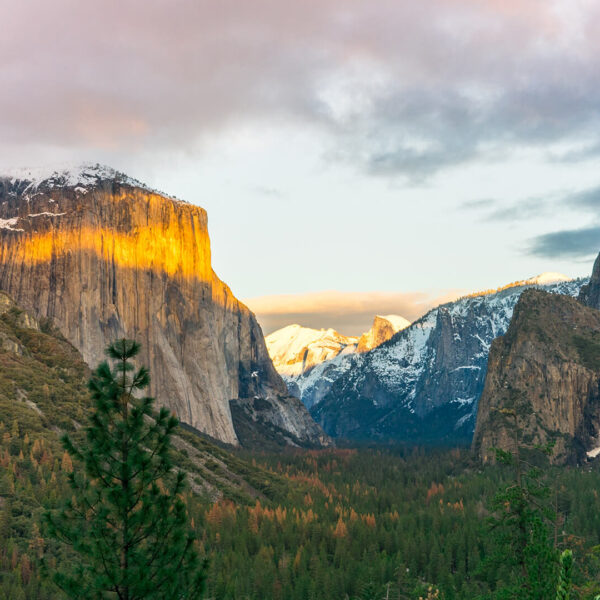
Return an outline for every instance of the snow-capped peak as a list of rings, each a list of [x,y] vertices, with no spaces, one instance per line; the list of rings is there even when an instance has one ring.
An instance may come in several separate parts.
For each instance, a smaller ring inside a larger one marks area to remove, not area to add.
[[[332,329],[314,329],[293,324],[273,332],[265,338],[267,348],[276,369],[283,375],[290,377],[299,375],[318,364],[331,359],[348,349],[353,351],[357,342],[357,338],[345,336]]]
[[[7,180],[14,184],[24,183],[23,193],[32,192],[42,188],[59,188],[64,187],[73,188],[80,193],[86,193],[90,187],[97,185],[100,181],[112,180],[152,192],[173,200],[181,200],[154,189],[125,174],[105,165],[83,162],[85,163],[65,163],[58,165],[50,165],[34,167],[0,169],[0,180]]]
[[[374,319],[372,328],[360,337],[345,336],[331,328],[318,330],[295,324],[287,326],[272,333],[265,338],[267,349],[276,369],[288,382],[292,379],[299,377],[314,369],[319,364],[330,361],[339,356],[368,351],[391,338],[394,334],[410,325],[409,321],[398,315],[391,315],[381,316],[377,315]]]

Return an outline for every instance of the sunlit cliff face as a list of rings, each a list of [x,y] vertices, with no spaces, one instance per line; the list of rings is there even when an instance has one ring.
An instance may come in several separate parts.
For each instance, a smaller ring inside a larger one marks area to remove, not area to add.
[[[136,269],[148,269],[161,272],[171,276],[180,276],[186,278],[204,279],[205,266],[211,262],[202,248],[187,245],[181,237],[158,231],[152,226],[137,228],[130,234],[122,234],[106,228],[97,228],[86,227],[76,231],[67,229],[29,235],[25,234],[12,251],[14,257],[28,264],[37,264],[47,262],[76,251],[91,252],[108,262],[113,263],[117,266]]]
[[[122,195],[115,203],[115,215],[110,215],[105,219],[86,206],[80,205],[64,212],[24,214],[2,220],[0,255],[0,260],[36,265],[67,257],[76,252],[91,253],[112,265],[137,270],[149,270],[172,277],[191,280],[210,281],[212,277],[210,246],[206,225],[205,213],[193,205],[185,205],[167,210],[168,202],[161,198],[155,199],[151,193],[144,198],[147,210],[138,214],[128,215],[127,221],[119,223],[119,201],[128,201],[127,195]],[[102,221],[112,221],[113,226],[107,227]]]

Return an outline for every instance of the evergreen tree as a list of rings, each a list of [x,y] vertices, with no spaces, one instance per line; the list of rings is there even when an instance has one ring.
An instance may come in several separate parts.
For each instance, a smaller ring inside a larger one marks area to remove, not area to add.
[[[492,560],[500,572],[500,579],[503,583],[494,596],[499,599],[544,600],[555,595],[557,577],[558,553],[551,541],[549,525],[556,517],[549,505],[550,488],[543,480],[543,470],[531,461],[552,453],[552,443],[544,447],[528,446],[523,443],[519,420],[520,416],[528,413],[528,403],[519,398],[512,406],[499,411],[510,425],[514,436],[513,452],[495,448],[497,461],[512,468],[515,479],[496,493],[492,502],[494,513],[491,523],[496,540],[496,553]]]
[[[573,557],[571,550],[566,550],[561,554],[560,561],[560,569],[558,585],[556,595],[556,600],[570,600],[570,592],[572,579]]]
[[[153,410],[154,398],[137,396],[150,383],[147,368],[135,369],[131,361],[139,353],[140,345],[132,340],[120,339],[105,350],[113,365],[103,362],[95,371],[89,383],[95,406],[86,431],[86,440],[76,445],[67,435],[63,439],[64,447],[73,459],[74,469],[68,476],[73,496],[58,513],[46,513],[45,518],[49,535],[71,546],[79,558],[73,568],[54,573],[54,581],[72,598],[117,598],[121,600],[169,600],[198,598],[202,592],[205,570],[194,547],[194,537],[187,525],[187,510],[181,497],[185,484],[185,474],[174,469],[170,458],[171,436],[177,424],[176,418],[163,408],[156,415]]]

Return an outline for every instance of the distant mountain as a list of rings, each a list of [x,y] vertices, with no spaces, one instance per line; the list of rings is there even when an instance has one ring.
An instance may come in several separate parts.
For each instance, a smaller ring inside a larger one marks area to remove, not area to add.
[[[401,440],[420,443],[470,442],[473,434],[478,401],[483,389],[490,345],[493,340],[506,332],[516,304],[524,289],[538,287],[549,292],[577,296],[581,287],[587,280],[572,280],[557,274],[544,274],[537,277],[473,295],[439,306],[380,346],[369,352],[336,357],[312,370],[303,385],[318,391],[309,405],[311,413],[329,434],[336,437],[360,440]]]
[[[267,349],[275,367],[279,374],[287,378],[297,377],[309,371],[316,365],[334,358],[342,352],[355,350],[359,338],[345,336],[332,329],[314,329],[294,324],[278,330],[265,337]]]
[[[276,369],[286,382],[291,393],[302,399],[305,405],[309,407],[322,398],[321,389],[326,390],[328,381],[334,376],[338,362],[344,357],[357,352],[366,352],[390,339],[394,334],[408,326],[410,322],[398,315],[375,316],[371,329],[359,338],[345,336],[332,329],[324,329],[318,330],[294,324],[275,331],[265,338],[267,349]]]
[[[389,340],[396,333],[404,329],[410,325],[410,321],[398,315],[390,315],[382,316],[376,315],[374,319],[371,329],[360,337],[357,347],[357,352],[367,352]]]
[[[212,269],[206,210],[156,191],[115,170],[98,165],[86,164],[57,169],[25,170],[0,174],[0,287],[37,318],[50,318],[93,368],[102,359],[105,346],[117,337],[132,337],[142,342],[141,361],[151,369],[151,393],[187,424],[219,440],[233,444],[240,442],[235,423],[243,427],[245,439],[252,438],[247,428],[274,429],[269,433],[283,443],[312,446],[327,442],[325,436],[301,404],[288,394],[285,384],[274,369],[265,346],[263,334],[253,313],[235,297]]]

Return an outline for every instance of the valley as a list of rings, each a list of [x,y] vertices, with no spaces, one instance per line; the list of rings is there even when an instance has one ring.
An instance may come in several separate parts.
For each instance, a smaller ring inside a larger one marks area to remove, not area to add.
[[[79,467],[60,442],[64,433],[84,444],[86,424],[94,410],[87,383],[109,340],[130,337],[141,341],[140,363],[149,365],[152,395],[181,420],[172,441],[171,460],[176,472],[185,474],[188,485],[183,497],[200,555],[208,559],[206,597],[225,600],[262,599],[496,598],[511,570],[495,559],[505,542],[487,533],[499,492],[511,488],[513,470],[497,460],[522,448],[534,454],[551,442],[552,450],[533,458],[542,487],[553,500],[544,527],[553,527],[553,549],[566,547],[578,552],[572,585],[581,599],[599,594],[597,488],[600,484],[598,387],[600,379],[598,290],[600,286],[600,258],[590,278],[571,279],[552,272],[444,303],[412,322],[396,314],[374,315],[372,327],[359,337],[292,324],[264,337],[256,318],[212,271],[205,212],[103,166],[85,165],[36,178],[32,174],[0,176],[0,558],[0,598],[57,600],[66,596],[49,581],[45,569],[74,560],[72,552],[44,533],[42,514],[61,505],[69,493],[69,478]]]

